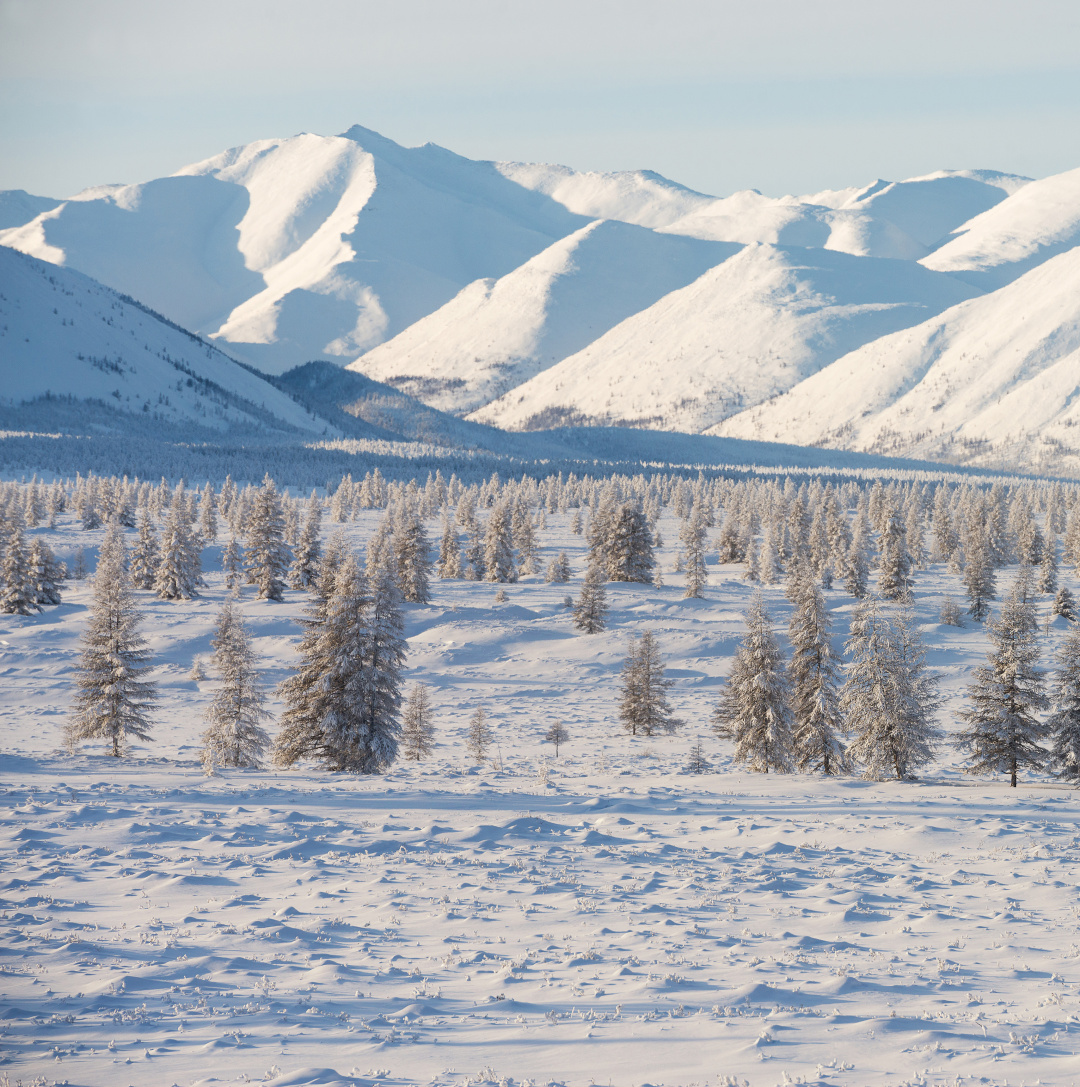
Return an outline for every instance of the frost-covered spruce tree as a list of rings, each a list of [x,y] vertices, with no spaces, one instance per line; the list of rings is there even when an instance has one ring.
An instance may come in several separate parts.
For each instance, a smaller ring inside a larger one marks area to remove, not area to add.
[[[490,725],[485,707],[480,705],[474,712],[469,721],[466,744],[468,750],[478,764],[482,762],[490,745],[493,741],[493,733]]]
[[[519,500],[514,506],[511,523],[512,539],[520,557],[520,573],[530,575],[536,572],[538,549],[536,531],[532,522],[530,506],[523,500]]]
[[[690,750],[686,767],[688,773],[696,774],[707,773],[712,767],[706,756],[702,739],[699,734]]]
[[[706,528],[705,517],[699,505],[695,504],[689,517],[681,527],[679,537],[684,547],[685,565],[685,586],[684,597],[688,599],[698,599],[703,598],[708,579],[708,572],[705,559],[706,545]]]
[[[404,502],[395,510],[392,543],[398,575],[398,580],[404,600],[413,603],[427,604],[430,600],[430,576],[432,564],[429,554],[430,546],[418,508],[413,502]]]
[[[144,509],[140,518],[138,534],[132,553],[130,568],[133,585],[136,589],[149,590],[154,587],[160,559],[159,543],[148,510]]]
[[[219,613],[215,635],[211,642],[220,684],[205,715],[208,727],[203,734],[203,762],[205,767],[258,767],[269,743],[269,738],[261,723],[269,718],[253,651],[240,613],[232,603],[227,601]]]
[[[871,780],[910,779],[918,768],[932,761],[939,735],[934,718],[939,704],[937,679],[926,669],[924,649],[908,615],[885,616],[876,597],[869,596],[856,608],[846,649],[849,655],[839,704],[853,739],[848,748],[848,757],[864,767],[864,777]]]
[[[22,615],[27,616],[39,610],[29,557],[24,538],[21,524],[16,524],[14,531],[9,535],[0,565],[0,613]]]
[[[402,714],[401,743],[402,757],[410,761],[419,761],[429,756],[434,748],[434,727],[429,692],[427,686],[421,683],[414,683],[406,700]]]
[[[206,483],[201,493],[198,515],[199,532],[205,542],[212,543],[216,541],[218,532],[217,517],[217,501],[213,490],[209,483]]]
[[[652,582],[654,562],[652,539],[644,512],[635,502],[627,502],[614,509],[604,528],[602,545],[607,581],[648,584]]]
[[[956,746],[969,756],[966,772],[974,774],[1008,773],[1011,787],[1016,787],[1019,771],[1024,768],[1039,771],[1045,768],[1048,752],[1037,742],[1046,735],[1046,727],[1036,716],[1049,705],[1044,689],[1045,674],[1036,667],[1040,654],[1037,638],[1037,620],[1025,576],[1021,576],[1003,606],[1000,615],[986,625],[991,644],[986,665],[977,669],[968,690],[969,708],[960,715],[966,726],[956,737]]]
[[[879,540],[880,556],[880,570],[878,580],[878,591],[883,599],[891,601],[899,600],[907,591],[911,583],[910,575],[911,561],[907,548],[905,528],[895,507],[891,507],[883,519],[884,527]]]
[[[285,542],[285,522],[280,499],[274,482],[267,473],[255,497],[248,517],[244,558],[244,567],[249,583],[257,586],[259,598],[281,602],[286,578],[290,563],[289,550]]]
[[[437,568],[438,576],[443,579],[459,579],[463,577],[463,567],[461,551],[458,541],[457,533],[449,516],[444,513],[438,563]]]
[[[1071,622],[1077,621],[1076,603],[1073,595],[1067,586],[1062,586],[1057,593],[1051,609],[1053,615],[1061,617]]]
[[[318,577],[321,554],[320,533],[321,527],[322,505],[314,491],[308,502],[303,525],[288,573],[288,584],[295,589],[309,589]]]
[[[713,729],[719,737],[733,741],[735,746],[734,759],[756,772],[786,772],[792,769],[793,722],[788,674],[762,599],[758,594],[745,616],[747,631],[736,652],[731,671],[712,717]]]
[[[517,581],[517,574],[514,563],[514,554],[510,512],[505,501],[497,504],[492,510],[488,519],[483,539],[483,553],[484,581],[506,583]]]
[[[116,757],[123,755],[132,739],[149,740],[151,736],[149,712],[156,699],[155,684],[145,679],[150,655],[138,630],[141,618],[137,609],[129,574],[122,528],[115,522],[110,524],[101,549],[92,587],[93,596],[75,677],[77,689],[72,716],[64,731],[69,750],[88,740],[102,740],[111,745],[111,754]]]
[[[622,671],[619,716],[625,730],[632,735],[651,736],[658,733],[673,733],[682,723],[674,714],[668,702],[667,692],[673,685],[673,681],[665,677],[659,645],[652,631],[646,629],[640,637],[631,639]]]
[[[240,551],[235,536],[232,535],[222,554],[222,565],[225,576],[225,586],[231,590],[238,591],[242,583],[240,559]]]
[[[804,567],[801,575],[794,581],[791,597],[795,606],[789,625],[792,656],[788,667],[793,721],[792,744],[796,766],[801,770],[816,770],[828,775],[848,770],[844,747],[839,737],[844,727],[839,705],[838,662],[829,637],[831,622],[823,594]]]
[[[189,599],[194,596],[201,577],[201,560],[199,543],[192,532],[187,513],[187,503],[181,484],[174,493],[163,528],[160,549],[160,556],[154,580],[153,588],[159,597],[166,600]]]
[[[866,596],[869,580],[870,523],[865,510],[861,510],[858,514],[845,562],[844,582],[845,590],[856,599],[861,599]]]
[[[570,579],[571,573],[569,561],[566,551],[562,551],[558,556],[549,563],[544,579],[549,583],[558,584],[566,584]]]
[[[979,525],[970,526],[965,543],[965,561],[962,578],[969,602],[968,614],[978,621],[984,620],[990,612],[990,602],[994,600],[996,595],[996,584],[995,571],[988,540],[984,528]]]
[[[1052,743],[1049,759],[1049,768],[1061,779],[1080,784],[1080,627],[1073,627],[1066,635],[1057,654],[1057,668],[1052,689],[1053,713],[1047,721],[1047,727]]]
[[[28,557],[31,580],[37,607],[60,605],[62,586],[66,576],[66,568],[56,558],[53,552],[43,540],[36,538],[31,545]]]
[[[591,563],[587,570],[578,599],[573,606],[573,623],[575,628],[587,634],[594,634],[603,631],[606,625],[607,609],[605,582],[598,564]]]
[[[1040,593],[1053,594],[1057,592],[1058,582],[1057,537],[1051,528],[1047,534],[1042,554],[1039,570],[1038,590]]]

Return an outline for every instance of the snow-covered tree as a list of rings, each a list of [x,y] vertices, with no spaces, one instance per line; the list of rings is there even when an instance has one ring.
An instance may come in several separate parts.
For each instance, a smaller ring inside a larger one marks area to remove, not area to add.
[[[699,734],[690,750],[686,767],[688,773],[697,774],[706,773],[712,769],[711,764],[706,756],[702,739]]]
[[[838,738],[844,727],[839,705],[838,662],[829,637],[831,622],[823,594],[811,577],[805,575],[796,582],[797,588],[792,594],[795,607],[789,625],[792,654],[788,669],[793,720],[792,746],[796,765],[801,770],[817,770],[827,775],[840,773],[848,768],[843,744]]]
[[[939,616],[940,623],[954,627],[961,628],[964,626],[959,604],[952,596],[946,596],[943,600]]]
[[[876,781],[891,777],[901,781],[912,777],[917,769],[932,760],[939,735],[934,719],[939,703],[936,678],[925,667],[925,651],[908,616],[885,616],[876,597],[868,595],[855,610],[846,649],[849,656],[839,704],[853,738],[846,753],[852,761],[863,765],[865,778]]]
[[[1052,743],[1049,759],[1049,767],[1061,779],[1080,784],[1080,627],[1073,627],[1066,635],[1057,654],[1057,669],[1052,688],[1053,713],[1047,721],[1047,727]]]
[[[708,572],[705,559],[706,551],[706,519],[700,507],[695,504],[688,518],[681,527],[679,537],[684,549],[685,563],[685,588],[684,597],[689,599],[702,598],[708,579]]]
[[[569,561],[566,551],[562,551],[547,567],[545,579],[548,583],[565,584],[570,580],[571,573]]]
[[[880,558],[880,568],[878,580],[878,590],[883,599],[892,601],[899,600],[907,591],[911,583],[910,577],[911,561],[907,548],[906,533],[898,511],[892,506],[883,518],[884,527],[879,540]]]
[[[1058,582],[1057,536],[1050,528],[1043,546],[1038,584],[1038,592],[1048,594],[1053,594],[1057,592]]]
[[[432,719],[432,710],[428,687],[421,683],[414,683],[406,700],[402,714],[401,747],[403,757],[410,761],[418,761],[429,756],[434,748],[434,725]]]
[[[682,722],[674,715],[668,701],[667,692],[673,685],[673,681],[665,677],[659,645],[652,631],[646,629],[640,637],[631,639],[622,671],[619,716],[625,730],[632,735],[651,736],[660,732],[673,733]]]
[[[206,767],[257,767],[270,741],[262,723],[270,717],[265,707],[265,699],[251,644],[240,613],[228,600],[219,613],[215,634],[211,642],[214,652],[214,663],[221,682],[204,716],[208,726],[203,735],[203,762]]]
[[[981,525],[970,526],[966,537],[964,550],[965,560],[962,579],[969,601],[968,614],[978,621],[984,620],[990,612],[990,602],[994,600],[996,595],[996,583],[994,566],[985,530]]]
[[[1066,586],[1062,586],[1057,593],[1051,609],[1053,615],[1062,617],[1071,622],[1075,622],[1077,618],[1076,605],[1073,593]]]
[[[130,570],[134,587],[143,590],[153,589],[160,563],[160,552],[158,539],[148,510],[144,509],[141,514],[136,542],[132,552]]]
[[[314,583],[318,576],[321,553],[320,535],[322,512],[322,505],[314,491],[308,502],[303,524],[288,573],[288,584],[295,589],[309,589]]]
[[[187,504],[182,485],[175,490],[163,528],[159,560],[153,587],[159,597],[166,600],[189,599],[195,595],[197,587],[201,580],[201,550],[198,540],[192,532],[187,510]]]
[[[594,563],[589,563],[579,596],[573,607],[573,623],[575,628],[587,634],[594,634],[603,631],[606,625],[607,607],[605,583],[599,567]]]
[[[205,542],[210,543],[216,542],[218,530],[217,519],[217,501],[213,490],[209,483],[206,483],[201,493],[198,515],[199,532]]]
[[[39,538],[35,538],[29,550],[28,561],[35,600],[38,608],[61,604],[61,588],[66,576],[66,570],[63,564],[58,561],[52,551],[44,541]]]
[[[280,497],[274,482],[267,473],[255,497],[247,520],[244,559],[244,567],[249,583],[257,586],[258,598],[281,602],[291,556],[285,541],[285,523]]]
[[[0,613],[24,615],[29,615],[39,610],[28,551],[26,547],[21,522],[9,536],[0,561]]]
[[[484,581],[505,583],[517,581],[517,573],[514,563],[514,553],[510,512],[506,502],[500,502],[492,510],[488,519],[483,539],[483,553]]]
[[[439,556],[437,568],[439,577],[445,579],[459,579],[464,575],[461,552],[456,531],[453,523],[449,517],[444,515],[441,535]]]
[[[233,535],[224,549],[222,557],[222,565],[225,576],[226,587],[234,591],[239,590],[242,583],[240,550],[236,539]]]
[[[745,616],[746,633],[736,652],[730,673],[712,718],[713,729],[719,737],[733,741],[735,746],[734,759],[757,772],[786,772],[792,769],[793,722],[788,674],[762,599],[758,594]]]
[[[400,594],[390,568],[381,567],[371,585],[352,553],[339,562],[329,596],[316,595],[304,622],[305,630],[300,646],[301,664],[296,673],[283,682],[280,689],[286,708],[274,750],[274,762],[287,767],[302,758],[318,758],[329,770],[376,773],[393,763],[398,748],[401,670],[407,649],[402,634]]]
[[[1036,667],[1041,652],[1037,639],[1037,619],[1025,580],[1022,576],[1003,605],[999,616],[986,624],[991,644],[986,665],[977,669],[968,690],[969,708],[960,715],[967,725],[956,737],[957,748],[969,755],[966,771],[973,774],[1008,773],[1012,788],[1016,785],[1020,769],[1042,770],[1046,765],[1047,751],[1037,742],[1046,735],[1046,727],[1036,716],[1049,705],[1044,689],[1045,674]]]
[[[558,758],[559,752],[559,747],[564,744],[569,740],[569,734],[563,722],[556,720],[551,725],[544,736],[544,742],[550,743],[554,745],[556,758]]]
[[[111,747],[111,754],[116,757],[123,755],[132,739],[149,740],[151,735],[149,712],[156,699],[155,685],[144,678],[148,670],[149,652],[138,628],[141,621],[131,583],[122,528],[114,521],[109,527],[101,549],[92,587],[93,596],[75,677],[77,689],[72,716],[65,729],[67,744],[72,750],[86,740],[105,740]]]
[[[870,523],[865,511],[860,511],[857,516],[850,546],[845,561],[844,580],[845,590],[856,599],[861,599],[866,596],[869,578]]]
[[[511,532],[513,543],[519,554],[520,573],[530,575],[536,572],[538,545],[529,505],[524,501],[518,501],[514,506],[511,523]]]
[[[490,725],[485,707],[480,705],[474,712],[469,721],[466,744],[469,751],[477,763],[482,762],[490,745],[493,741],[493,732]]]
[[[429,554],[430,546],[418,508],[411,502],[403,502],[395,512],[392,542],[399,583],[404,600],[413,603],[427,604],[430,600],[430,576],[432,564]]]
[[[647,521],[642,509],[635,502],[627,502],[614,509],[604,525],[600,546],[602,567],[608,581],[648,584],[652,582],[654,561],[652,540]]]

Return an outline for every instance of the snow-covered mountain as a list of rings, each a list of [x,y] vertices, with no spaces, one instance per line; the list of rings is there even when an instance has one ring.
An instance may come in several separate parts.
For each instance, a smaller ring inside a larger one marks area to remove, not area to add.
[[[916,326],[879,339],[849,353],[777,398],[718,424],[709,433],[769,441],[789,441],[880,453],[1075,472],[1080,470],[1080,268],[1080,247],[1053,257],[993,293],[961,303]]]
[[[89,426],[95,413],[93,403],[105,405],[110,418],[117,412],[133,415],[130,427],[149,434],[164,424],[196,425],[220,432],[252,431],[322,434],[335,431],[261,376],[223,354],[220,350],[82,274],[0,246],[0,406],[12,408],[37,400],[40,418],[43,398],[53,398],[58,413],[76,401],[80,420]]]
[[[452,301],[354,362],[350,368],[394,385],[443,410],[464,413],[486,404],[592,343],[616,325],[690,283],[738,249],[735,245],[668,235],[614,220],[594,220],[498,280],[478,280],[461,291]]]
[[[637,425],[699,432],[731,414],[783,391],[859,345],[919,321],[977,293],[974,288],[912,262],[864,258],[830,251],[755,244],[746,247],[687,286],[672,292],[619,324],[591,344],[476,412],[470,418],[509,428],[536,428],[576,422]]]

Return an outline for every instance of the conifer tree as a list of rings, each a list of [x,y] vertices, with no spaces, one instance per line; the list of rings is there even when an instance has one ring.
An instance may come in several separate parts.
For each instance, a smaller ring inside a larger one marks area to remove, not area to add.
[[[530,575],[536,572],[537,553],[538,549],[535,529],[531,520],[530,507],[523,501],[519,501],[514,506],[511,524],[511,534],[513,543],[520,557],[520,573]]]
[[[159,597],[166,600],[189,599],[195,595],[197,586],[201,579],[201,561],[199,544],[193,534],[187,514],[187,505],[182,484],[174,492],[162,533],[160,556],[153,587]]]
[[[668,702],[667,692],[673,685],[673,681],[665,677],[659,645],[652,631],[646,629],[640,637],[631,639],[622,672],[619,717],[625,730],[632,735],[651,736],[660,732],[673,733],[682,722],[675,716]]]
[[[274,482],[267,473],[255,496],[247,522],[246,544],[244,555],[244,567],[249,583],[257,586],[259,599],[282,602],[286,576],[291,562],[285,539],[285,524],[281,501]]]
[[[679,537],[684,546],[685,562],[685,586],[684,599],[699,599],[703,597],[708,578],[708,572],[705,559],[706,537],[705,517],[700,507],[695,504],[688,519],[682,524]]]
[[[127,554],[121,527],[114,521],[109,527],[101,549],[92,587],[93,597],[76,675],[77,693],[74,700],[74,712],[65,730],[67,743],[71,750],[86,740],[105,740],[111,747],[111,754],[117,758],[125,753],[132,738],[145,741],[152,735],[148,713],[156,698],[155,684],[145,679],[150,655],[138,630],[141,618],[137,609],[127,566]]]
[[[573,606],[573,623],[575,628],[587,634],[594,634],[603,631],[606,625],[607,608],[605,584],[599,567],[595,564],[589,564],[578,599]]]
[[[980,525],[970,526],[965,545],[965,562],[962,579],[969,601],[968,614],[978,621],[982,621],[989,615],[990,603],[996,596],[996,579],[990,550],[984,529]]]
[[[939,704],[936,679],[925,667],[925,652],[908,616],[888,617],[882,613],[878,599],[870,595],[856,608],[846,649],[849,655],[839,706],[854,737],[848,748],[848,757],[864,766],[864,778],[908,780],[920,766],[932,761],[939,734],[933,719]]]
[[[21,524],[17,523],[13,533],[9,537],[0,562],[0,613],[28,616],[39,609],[28,552],[26,548]]]
[[[861,599],[866,596],[869,580],[870,523],[865,511],[860,511],[857,517],[851,543],[846,557],[845,568],[845,590],[856,599]]]
[[[223,552],[222,561],[226,587],[234,591],[239,589],[242,583],[240,563],[240,553],[235,536],[232,536]]]
[[[690,750],[686,767],[686,771],[693,774],[707,773],[712,767],[706,756],[702,740],[699,734]]]
[[[487,751],[493,740],[493,734],[484,706],[479,706],[470,718],[467,736],[467,748],[477,763],[483,762]]]
[[[560,721],[554,721],[544,735],[544,742],[553,744],[555,749],[555,757],[558,758],[559,752],[559,747],[567,742],[569,738],[569,734],[564,724]]]
[[[1037,620],[1025,578],[1021,575],[998,616],[986,625],[991,644],[986,665],[977,669],[968,690],[969,708],[960,714],[967,726],[956,737],[957,748],[969,755],[966,771],[973,774],[1009,773],[1011,787],[1016,787],[1019,770],[1026,768],[1037,771],[1045,767],[1048,753],[1037,743],[1046,733],[1046,728],[1035,715],[1049,705],[1044,690],[1044,673],[1036,667],[1040,653],[1037,637]]]
[[[143,590],[153,589],[160,563],[160,553],[158,539],[148,510],[144,509],[140,518],[137,540],[132,552],[130,571],[134,587]]]
[[[308,502],[304,521],[288,573],[288,584],[295,589],[307,589],[312,587],[318,577],[321,554],[320,532],[321,528],[322,505],[314,491]]]
[[[401,748],[403,757],[410,761],[419,761],[429,756],[434,748],[434,725],[431,718],[431,703],[427,686],[421,683],[414,683],[407,698],[402,715]]]
[[[1055,675],[1052,691],[1053,713],[1047,721],[1047,727],[1052,743],[1049,759],[1049,767],[1056,776],[1073,783],[1080,783],[1080,627],[1074,627],[1067,633],[1057,654],[1058,669]]]
[[[205,542],[209,543],[216,542],[218,533],[217,518],[217,502],[212,488],[208,481],[202,490],[199,507],[199,532]]]
[[[430,545],[419,513],[413,502],[401,503],[395,512],[393,534],[393,548],[399,583],[404,600],[413,603],[427,604],[430,600],[430,575],[432,564],[429,555]]]
[[[1071,622],[1075,622],[1077,618],[1076,605],[1074,596],[1067,586],[1062,586],[1057,593],[1051,609],[1054,616],[1059,616]]]
[[[1039,593],[1053,594],[1057,592],[1058,582],[1057,537],[1050,528],[1043,547],[1038,584]]]
[[[270,741],[261,723],[269,718],[252,647],[240,613],[228,600],[219,613],[215,635],[211,642],[220,684],[205,715],[208,726],[203,735],[203,764],[208,767],[258,767]]]
[[[457,536],[453,523],[449,517],[444,514],[439,556],[437,569],[439,577],[445,579],[457,579],[463,576],[462,558]]]
[[[612,511],[610,518],[602,526],[602,548],[604,571],[608,581],[648,584],[652,582],[654,561],[652,540],[644,512],[634,502],[627,502]]]
[[[514,556],[510,512],[505,502],[500,502],[492,510],[487,523],[483,539],[483,555],[484,581],[505,583],[517,581],[517,574],[514,564]]]
[[[840,773],[847,769],[847,761],[839,735],[844,729],[839,707],[838,664],[829,636],[831,624],[823,593],[805,572],[792,595],[795,606],[789,625],[792,656],[788,669],[793,721],[792,743],[796,766],[801,770],[817,770],[827,775]]]
[[[764,773],[790,771],[792,767],[793,723],[788,674],[762,599],[758,594],[746,615],[746,633],[735,654],[732,669],[712,718],[713,729],[720,738],[732,740],[735,744],[734,761],[747,764],[750,770]]]
[[[883,599],[891,601],[899,600],[907,591],[911,583],[910,578],[911,561],[907,548],[905,530],[895,507],[891,507],[883,517],[884,526],[879,543],[881,557],[878,590]]]
[[[63,564],[57,561],[52,551],[44,541],[36,537],[29,550],[28,561],[32,587],[37,607],[59,605],[61,601],[61,588],[66,576],[66,570]]]
[[[544,579],[549,583],[558,584],[566,584],[570,579],[571,573],[569,561],[566,551],[562,551],[548,566]]]

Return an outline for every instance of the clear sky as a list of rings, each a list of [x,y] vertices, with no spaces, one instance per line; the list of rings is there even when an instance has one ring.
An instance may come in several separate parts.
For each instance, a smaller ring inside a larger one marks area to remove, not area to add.
[[[949,168],[990,167],[1039,177],[1080,165],[1080,2],[1073,0],[603,0],[8,0],[0,0],[0,185],[59,197],[96,183],[148,180],[248,140],[307,131],[333,135],[358,122],[406,145],[434,141],[469,157],[561,162],[582,169],[650,168],[702,191],[719,194],[752,187],[771,194],[802,193]]]

